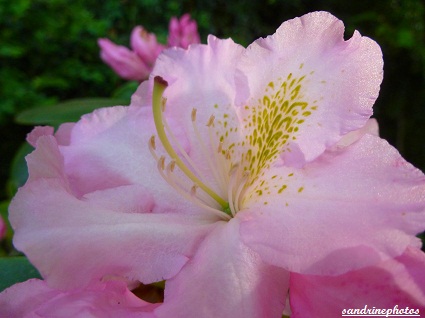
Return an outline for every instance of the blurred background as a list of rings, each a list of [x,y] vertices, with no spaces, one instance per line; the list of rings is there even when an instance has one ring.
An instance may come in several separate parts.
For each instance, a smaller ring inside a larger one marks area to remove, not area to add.
[[[183,1],[169,0],[76,0],[0,0],[0,182],[0,212],[6,217],[8,203],[18,187],[26,180],[26,168],[22,157],[32,148],[24,145],[25,137],[35,123],[43,123],[30,110],[45,106],[62,107],[57,103],[76,98],[101,97],[113,97],[128,100],[138,83],[121,80],[99,57],[98,37],[106,37],[119,44],[128,46],[130,33],[134,26],[141,25],[158,36],[159,41],[166,43],[169,18],[189,13],[197,21],[202,43],[206,41],[207,35],[212,34],[224,38],[231,37],[237,42],[245,46],[257,38],[272,34],[283,21],[315,10],[327,10],[343,20],[346,26],[346,38],[350,37],[355,29],[377,41],[382,47],[385,63],[383,84],[374,111],[380,125],[381,135],[399,150],[405,158],[420,169],[425,170],[425,4],[422,0],[364,0],[350,1],[328,0],[232,0],[187,0]],[[10,240],[0,250],[7,253]],[[45,122],[54,125],[55,121]]]

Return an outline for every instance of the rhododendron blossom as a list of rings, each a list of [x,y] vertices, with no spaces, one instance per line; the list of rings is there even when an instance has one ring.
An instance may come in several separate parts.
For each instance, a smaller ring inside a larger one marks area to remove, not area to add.
[[[150,80],[141,84],[128,107],[121,106],[99,109],[74,124],[62,125],[56,133],[46,128],[35,128],[28,139],[36,149],[28,156],[29,180],[19,191],[10,206],[10,221],[15,230],[14,243],[38,269],[50,288],[84,293],[98,282],[121,279],[131,286],[166,280],[164,302],[153,309],[154,317],[278,317],[291,310],[295,317],[308,317],[315,307],[330,316],[340,317],[341,309],[333,300],[321,301],[321,294],[309,291],[303,299],[302,289],[319,285],[331,298],[343,294],[347,281],[359,280],[347,289],[358,292],[369,305],[374,303],[379,286],[390,286],[386,297],[423,308],[424,300],[419,277],[425,266],[420,240],[414,236],[425,229],[425,178],[423,173],[407,163],[393,147],[377,136],[377,124],[370,118],[383,76],[381,50],[375,42],[357,32],[348,40],[343,39],[344,25],[327,12],[315,12],[283,23],[272,36],[257,40],[246,49],[229,39],[223,40],[210,36],[206,45],[191,45],[187,50],[176,48],[164,51],[157,60]],[[405,286],[399,281],[393,283],[383,280],[392,274],[410,278],[411,282]],[[361,281],[371,281],[367,291]],[[377,270],[390,274],[375,276]],[[343,305],[351,303],[347,296]]]
[[[102,38],[97,41],[101,49],[100,57],[107,64],[121,77],[128,80],[135,80],[142,81],[147,79],[159,54],[167,47],[181,47],[185,49],[191,44],[196,43],[200,43],[200,37],[197,28],[197,23],[191,19],[189,14],[185,14],[179,19],[172,17],[169,24],[168,46],[166,46],[157,42],[156,35],[149,32],[141,26],[136,26],[132,31],[130,39],[131,50],[123,46],[117,45],[108,39]]]

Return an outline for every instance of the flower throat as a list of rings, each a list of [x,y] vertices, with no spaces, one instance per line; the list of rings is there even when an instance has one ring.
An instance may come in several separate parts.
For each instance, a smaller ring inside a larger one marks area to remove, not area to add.
[[[222,191],[218,193],[202,180],[207,180],[196,166],[184,149],[180,146],[163,116],[165,109],[166,100],[162,95],[168,85],[165,80],[158,76],[154,80],[153,99],[152,103],[154,120],[159,140],[170,158],[170,161],[166,165],[166,160],[164,156],[158,156],[155,151],[156,147],[155,136],[152,136],[149,142],[149,148],[153,156],[156,160],[158,169],[162,177],[176,190],[187,199],[196,204],[210,211],[224,219],[228,220],[238,212],[242,195],[246,187],[249,176],[247,171],[243,172],[239,164],[233,164],[230,159],[231,155],[229,149],[223,149],[223,141],[219,141],[216,152],[211,153],[200,134],[196,122],[196,109],[192,109],[191,118],[195,135],[199,143],[200,148],[217,183]],[[187,178],[191,181],[192,185],[182,184],[174,172],[176,166],[182,171]],[[215,117],[211,116],[206,124],[209,130],[211,143],[213,139],[213,132]],[[171,142],[175,145],[179,153],[173,148]]]
[[[149,147],[157,163],[158,169],[163,178],[181,194],[189,200],[225,219],[229,219],[249,203],[262,201],[265,206],[269,203],[267,198],[274,195],[283,195],[289,186],[288,179],[293,177],[293,173],[286,176],[268,174],[275,162],[279,162],[281,153],[289,150],[290,141],[297,140],[300,128],[317,108],[318,99],[308,102],[304,95],[304,81],[315,72],[294,77],[291,72],[285,77],[280,77],[266,86],[261,97],[240,108],[238,117],[228,112],[219,111],[217,120],[213,114],[206,123],[207,135],[202,137],[197,124],[197,110],[193,109],[191,115],[192,125],[196,143],[199,147],[215,183],[214,188],[205,181],[213,179],[205,177],[178,142],[163,116],[166,100],[162,95],[169,84],[159,76],[155,77],[152,102],[154,119],[158,137],[171,160],[166,165],[164,156],[156,155],[155,136],[150,137]],[[174,171],[177,166],[190,181],[190,185],[183,184]],[[304,68],[301,63],[300,71]],[[219,109],[217,103],[214,108]],[[174,144],[178,152],[174,149]]]

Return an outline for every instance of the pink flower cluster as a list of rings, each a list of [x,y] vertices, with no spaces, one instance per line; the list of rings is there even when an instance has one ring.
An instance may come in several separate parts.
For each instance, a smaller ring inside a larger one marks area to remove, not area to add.
[[[156,35],[149,32],[141,26],[137,26],[132,30],[130,41],[131,50],[123,46],[117,45],[108,39],[102,38],[97,41],[101,49],[100,55],[103,61],[107,64],[121,77],[128,80],[133,80],[142,81],[147,79],[152,70],[158,56],[166,47],[180,47],[186,49],[192,44],[200,43],[200,37],[197,28],[197,23],[191,19],[189,14],[185,14],[179,19],[173,17],[170,21],[167,45],[163,45],[157,42]]]
[[[425,255],[416,235],[425,229],[425,175],[402,158],[398,151],[378,136],[378,124],[370,117],[383,77],[382,53],[377,43],[357,32],[350,39],[344,40],[344,24],[328,12],[315,12],[283,23],[272,36],[258,39],[246,49],[232,41],[209,36],[207,44],[166,50],[157,58],[150,80],[142,83],[132,98],[131,105],[103,108],[84,116],[75,124],[63,124],[55,133],[53,127],[36,127],[27,139],[36,149],[28,156],[29,178],[10,205],[10,221],[15,231],[14,244],[39,270],[44,280],[31,280],[12,286],[0,294],[0,317],[21,317],[281,318],[283,313],[294,318],[317,317],[339,317],[347,308],[377,308],[410,307],[425,315]],[[163,303],[149,303],[136,297],[135,287],[163,281],[165,286]]]

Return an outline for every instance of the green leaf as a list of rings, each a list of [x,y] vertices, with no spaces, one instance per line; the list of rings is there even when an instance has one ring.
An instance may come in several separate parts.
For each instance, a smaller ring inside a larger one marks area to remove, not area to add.
[[[41,278],[40,274],[34,266],[30,263],[26,257],[22,256],[15,257],[0,257],[0,292],[14,284],[25,281],[32,278]]]
[[[120,86],[113,92],[111,96],[114,98],[117,98],[130,99],[132,95],[137,89],[140,84],[139,82],[135,81],[129,81]]]
[[[119,105],[129,105],[129,99],[94,98],[85,98],[83,99],[74,99],[62,102],[56,105],[42,106],[28,109],[18,114],[15,119],[19,124],[38,125],[49,125],[56,126],[65,122],[74,122],[79,120],[82,115],[89,113],[96,109],[104,107]]]

